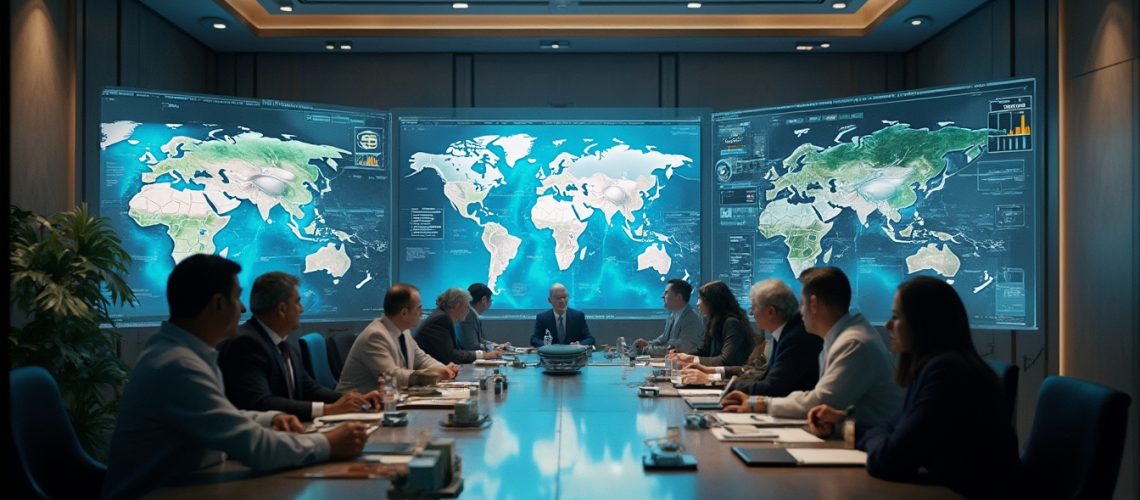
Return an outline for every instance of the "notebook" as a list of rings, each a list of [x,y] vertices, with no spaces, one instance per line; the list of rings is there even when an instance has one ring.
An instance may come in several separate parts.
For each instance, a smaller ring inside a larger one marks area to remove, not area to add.
[[[726,425],[710,429],[713,435],[718,441],[769,442],[792,443],[816,443],[823,442],[823,440],[800,428],[759,427],[754,425]]]
[[[863,466],[866,462],[866,453],[860,450],[823,448],[756,448],[732,447],[732,452],[747,465],[751,467],[762,466]]]

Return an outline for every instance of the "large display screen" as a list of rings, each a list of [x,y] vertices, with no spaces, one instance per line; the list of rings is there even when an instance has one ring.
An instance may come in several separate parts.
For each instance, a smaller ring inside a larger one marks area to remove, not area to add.
[[[798,290],[795,279],[803,269],[824,265],[838,266],[848,274],[854,289],[853,304],[875,323],[888,320],[895,289],[902,281],[920,274],[934,275],[951,283],[963,298],[974,328],[1035,329],[1037,325],[1039,250],[1038,102],[1033,79],[1028,79],[836,99],[770,108],[713,114],[714,203],[712,278],[724,280],[746,301],[746,291],[757,279],[780,277]]]
[[[648,111],[578,110],[517,111],[489,110],[415,112],[398,110],[399,244],[397,258],[400,280],[419,286],[428,308],[443,289],[483,282],[495,292],[491,314],[503,317],[529,317],[547,307],[548,288],[556,281],[568,287],[571,307],[587,310],[592,317],[641,317],[661,314],[664,283],[673,277],[700,283],[702,114],[653,110],[666,117],[647,118]]]
[[[390,283],[390,229],[391,183],[388,162],[390,116],[386,112],[290,102],[107,88],[102,95],[99,212],[110,221],[134,261],[128,280],[140,304],[111,312],[120,324],[152,323],[166,318],[165,283],[175,263],[196,252],[227,256],[244,266],[239,280],[247,294],[254,277],[269,271],[285,271],[300,277],[305,321],[364,319],[378,315],[384,290]]]

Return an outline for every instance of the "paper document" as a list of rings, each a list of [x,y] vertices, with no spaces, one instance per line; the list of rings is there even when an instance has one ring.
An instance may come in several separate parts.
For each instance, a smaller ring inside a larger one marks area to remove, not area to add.
[[[677,389],[678,394],[683,397],[698,396],[710,396],[720,398],[722,390],[717,389]]]
[[[334,415],[322,416],[314,419],[314,423],[319,424],[325,424],[337,422],[352,421],[356,421],[369,422],[381,420],[383,417],[383,413],[379,412],[374,413],[349,413]]]
[[[746,424],[764,427],[796,427],[806,425],[807,419],[797,419],[773,417],[767,414],[745,413],[735,413],[719,412],[714,415],[716,419],[725,424]]]
[[[395,465],[400,464],[408,464],[415,457],[411,455],[367,454],[361,456],[361,460],[367,462],[377,462],[383,464]]]
[[[823,440],[799,428],[763,428],[752,425],[728,425],[711,429],[712,435],[721,441],[755,441],[789,443],[811,443],[822,442]]]
[[[507,361],[502,359],[478,359],[473,362],[473,366],[503,366],[507,364]]]
[[[649,361],[649,366],[653,368],[665,368],[666,366],[666,362],[664,361],[656,362],[658,361]]]
[[[855,465],[860,466],[866,464],[867,454],[863,450],[847,449],[807,448],[788,448],[786,451],[794,457],[800,465]]]
[[[478,387],[478,382],[474,381],[451,381],[447,382],[440,382],[436,384],[436,387],[441,389],[446,388],[467,388]]]
[[[402,409],[411,408],[413,409],[418,408],[453,408],[457,402],[457,399],[441,398],[410,398],[398,404],[398,408]]]

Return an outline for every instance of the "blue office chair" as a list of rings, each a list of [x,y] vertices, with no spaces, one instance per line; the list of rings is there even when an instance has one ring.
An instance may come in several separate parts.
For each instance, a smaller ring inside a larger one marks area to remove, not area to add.
[[[998,375],[1006,402],[1006,408],[1011,422],[1014,422],[1016,412],[1019,375],[1019,367],[1016,365],[996,360],[988,360],[984,360]]]
[[[337,379],[333,376],[329,366],[325,340],[322,334],[318,332],[313,332],[300,337],[300,346],[305,370],[321,385],[329,389],[335,389],[337,385]]]
[[[1044,380],[1039,392],[1033,426],[1021,457],[1029,489],[1044,498],[1108,499],[1112,497],[1121,463],[1130,397],[1126,394],[1098,384],[1064,376],[1050,376]]]
[[[341,371],[342,371],[352,346],[356,339],[358,334],[354,333],[342,332],[334,335],[328,339],[329,361],[333,376],[339,379]]]
[[[31,494],[47,498],[99,498],[107,468],[92,458],[80,445],[63,402],[58,386],[47,370],[37,366],[16,368],[10,372],[10,414],[14,453],[25,474],[26,481],[18,481],[17,485],[31,489]]]

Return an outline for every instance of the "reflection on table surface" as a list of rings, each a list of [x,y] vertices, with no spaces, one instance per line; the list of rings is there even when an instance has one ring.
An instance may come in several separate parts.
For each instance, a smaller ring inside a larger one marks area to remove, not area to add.
[[[684,415],[690,411],[679,397],[640,398],[637,390],[651,370],[644,366],[588,366],[576,375],[547,375],[534,366],[533,354],[527,368],[499,368],[509,379],[509,387],[498,396],[491,390],[479,391],[479,408],[493,417],[493,424],[484,430],[444,429],[439,424],[450,410],[409,410],[409,426],[398,428],[383,427],[371,435],[372,442],[414,441],[424,428],[435,437],[454,438],[463,464],[464,489],[461,498],[632,498],[681,499],[712,496],[750,498],[759,496],[775,498],[956,498],[954,493],[943,487],[889,482],[872,478],[861,468],[747,468],[729,450],[734,444],[718,442],[708,430],[683,429]],[[287,477],[296,470],[256,474],[236,462],[229,462],[195,476],[194,483],[157,490],[153,496],[165,498],[242,497],[287,497],[384,496],[390,485],[385,479],[302,479]],[[645,471],[640,460],[647,450],[643,440],[664,437],[668,426],[682,426],[681,441],[699,463],[697,471]],[[492,370],[467,365],[461,371],[460,380],[476,380]],[[766,446],[760,443],[742,443],[746,446]]]

